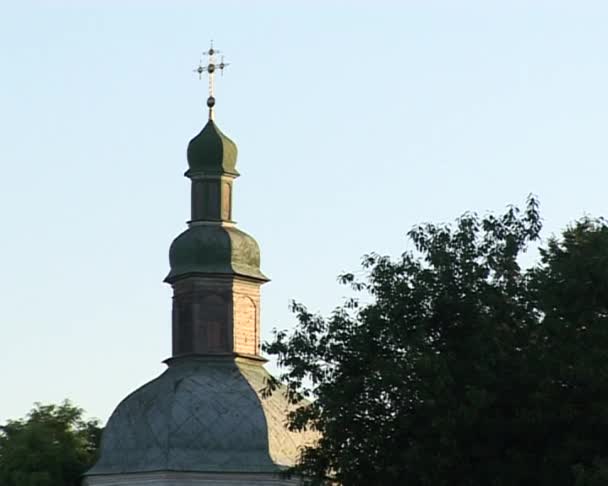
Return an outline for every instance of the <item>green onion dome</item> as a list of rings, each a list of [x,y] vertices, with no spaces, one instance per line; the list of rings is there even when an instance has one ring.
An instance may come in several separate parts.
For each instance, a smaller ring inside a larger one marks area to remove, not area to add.
[[[244,276],[263,281],[269,280],[260,272],[260,249],[254,238],[233,226],[213,224],[194,224],[174,240],[170,248],[169,257],[171,270],[164,281],[171,283],[181,278],[194,275],[217,274],[227,274]]]
[[[189,170],[185,173],[188,177],[198,174],[230,174],[236,176],[240,175],[236,169],[237,151],[237,146],[232,140],[222,133],[212,120],[209,120],[201,132],[190,141],[187,151],[187,155]]]

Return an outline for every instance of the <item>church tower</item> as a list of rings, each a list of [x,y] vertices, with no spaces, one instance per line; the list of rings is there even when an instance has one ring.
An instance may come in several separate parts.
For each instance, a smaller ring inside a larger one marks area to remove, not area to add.
[[[237,147],[214,123],[213,74],[228,65],[215,60],[216,51],[212,46],[207,52],[209,63],[197,69],[198,73],[208,72],[210,77],[209,118],[202,131],[190,141],[187,151],[188,169],[185,174],[191,182],[191,214],[187,229],[174,239],[169,252],[170,271],[164,280],[173,288],[172,325],[172,356],[165,361],[169,369],[128,396],[117,407],[104,429],[99,460],[84,478],[84,486],[118,486],[145,485],[151,486],[244,485],[296,485],[298,480],[282,478],[279,473],[296,461],[301,447],[314,439],[311,434],[288,431],[285,418],[291,407],[282,391],[276,391],[269,397],[262,397],[269,376],[264,367],[265,360],[260,354],[260,286],[268,280],[260,270],[260,250],[254,239],[236,227],[232,213],[233,182],[240,175],[236,169]]]
[[[211,117],[202,131],[189,143],[187,154],[189,168],[185,174],[191,181],[191,219],[186,230],[175,239],[170,248],[170,271],[165,281],[173,286],[173,357],[191,354],[233,354],[258,357],[260,349],[259,324],[260,285],[269,280],[261,273],[259,247],[253,238],[237,228],[232,218],[232,201],[233,183],[238,174],[236,169],[237,147],[227,136],[222,133]]]

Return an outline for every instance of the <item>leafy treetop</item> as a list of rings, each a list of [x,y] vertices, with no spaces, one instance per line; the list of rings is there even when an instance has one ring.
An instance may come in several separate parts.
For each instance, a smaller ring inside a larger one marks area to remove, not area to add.
[[[94,462],[101,434],[101,430],[96,420],[84,420],[83,410],[66,401],[58,405],[43,405],[38,402],[25,418],[17,420],[11,420],[5,425],[0,427],[0,485],[5,486],[80,486],[81,476]]]
[[[608,454],[608,226],[603,219],[578,221],[540,249],[540,260],[526,270],[520,266],[521,256],[540,237],[541,221],[536,198],[530,197],[523,211],[511,206],[503,215],[466,213],[453,226],[428,224],[415,227],[408,234],[416,249],[395,259],[373,253],[363,258],[364,280],[357,280],[353,274],[342,275],[340,280],[372,299],[352,298],[326,318],[309,312],[302,304],[292,304],[298,322],[293,332],[275,331],[274,340],[263,347],[285,369],[279,380],[269,384],[269,394],[283,381],[290,398],[299,407],[288,417],[291,429],[315,428],[322,436],[316,445],[304,449],[300,462],[291,472],[305,475],[309,484],[322,484],[328,476],[343,485],[407,484],[411,486],[506,486],[529,484],[559,486],[607,484]]]

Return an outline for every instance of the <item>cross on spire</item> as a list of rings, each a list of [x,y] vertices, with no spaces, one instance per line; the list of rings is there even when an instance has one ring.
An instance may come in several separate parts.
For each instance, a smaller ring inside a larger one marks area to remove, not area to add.
[[[224,62],[224,56],[222,55],[218,64],[216,57],[216,55],[222,52],[214,48],[213,41],[211,41],[209,50],[203,52],[202,56],[208,56],[208,61],[205,66],[202,58],[194,72],[198,73],[200,79],[202,79],[203,73],[207,72],[209,75],[209,95],[207,101],[207,105],[209,109],[209,119],[212,120],[214,116],[213,108],[215,104],[214,91],[214,76],[216,71],[219,70],[223,77],[223,70],[230,64]]]

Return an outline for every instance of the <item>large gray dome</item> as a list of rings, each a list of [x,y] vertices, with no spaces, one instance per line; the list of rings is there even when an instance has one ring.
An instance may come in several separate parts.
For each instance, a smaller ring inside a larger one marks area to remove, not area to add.
[[[288,431],[284,423],[289,406],[283,393],[277,391],[268,398],[261,398],[261,392],[269,376],[260,361],[234,357],[182,357],[169,360],[169,368],[160,376],[137,390],[121,402],[109,420],[103,435],[99,460],[86,476],[139,473],[154,471],[272,473],[294,464],[300,447],[313,436]]]

